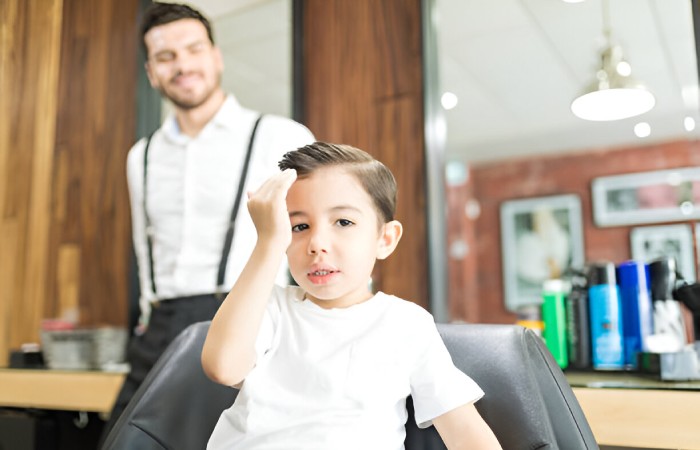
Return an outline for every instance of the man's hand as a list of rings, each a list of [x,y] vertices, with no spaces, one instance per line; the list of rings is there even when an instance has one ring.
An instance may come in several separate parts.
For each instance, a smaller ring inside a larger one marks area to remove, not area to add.
[[[248,208],[258,234],[258,241],[274,245],[279,245],[284,252],[290,244],[292,239],[291,224],[286,205],[286,199],[287,193],[296,179],[296,170],[288,169],[271,177],[256,191],[248,194]]]

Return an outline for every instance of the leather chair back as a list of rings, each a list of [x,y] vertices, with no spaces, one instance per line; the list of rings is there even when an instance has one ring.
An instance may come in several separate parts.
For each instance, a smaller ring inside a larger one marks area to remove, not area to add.
[[[579,450],[599,448],[581,408],[563,373],[540,338],[530,330],[514,325],[468,324],[439,324],[438,328],[456,366],[475,380],[485,392],[485,396],[475,404],[484,419],[490,426],[504,449],[556,449]],[[434,427],[419,431],[411,416],[407,422],[406,450],[430,450],[445,449]]]
[[[575,397],[563,374],[538,336],[530,331],[516,325],[440,324],[438,328],[457,367],[469,374],[487,394],[476,404],[479,411],[492,428],[504,449],[524,450],[547,449],[598,449],[589,426]],[[233,403],[238,390],[216,384],[208,379],[201,368],[200,357],[209,322],[191,325],[170,345],[141,386],[106,439],[103,449],[178,450],[204,449],[221,412]],[[445,449],[434,427],[420,431],[415,424],[409,397],[409,417],[407,423],[406,450]]]

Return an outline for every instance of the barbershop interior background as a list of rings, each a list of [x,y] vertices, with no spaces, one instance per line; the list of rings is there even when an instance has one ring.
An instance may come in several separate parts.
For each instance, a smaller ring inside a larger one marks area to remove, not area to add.
[[[525,320],[542,301],[542,283],[594,262],[620,263],[633,258],[646,261],[663,256],[676,258],[682,278],[691,283],[698,277],[700,233],[700,172],[696,3],[689,0],[589,0],[578,3],[537,0],[387,2],[385,6],[279,0],[191,1],[214,19],[215,37],[227,63],[222,84],[245,106],[294,118],[308,126],[319,139],[354,144],[380,157],[397,175],[400,188],[399,217],[409,230],[398,254],[377,269],[373,284],[423,305],[441,322],[514,323]],[[71,319],[83,327],[131,327],[137,302],[125,175],[125,155],[135,140],[157,127],[168,108],[149,87],[143,73],[136,25],[145,1],[3,0],[0,4],[0,74],[0,287],[0,365],[9,366],[11,354],[29,343],[41,343],[41,324],[47,319]],[[636,81],[653,96],[653,107],[643,114],[617,120],[581,119],[570,106],[595,81],[609,44],[616,44]],[[353,24],[312,22],[312,12],[327,7]],[[381,33],[367,24],[380,13],[385,27]],[[382,42],[404,42],[403,50],[382,49]],[[643,201],[632,194],[645,188],[652,194]],[[356,48],[381,47],[365,57]],[[415,16],[423,15],[422,29],[416,28]],[[344,43],[349,55],[338,53]],[[70,413],[65,421],[82,417]]]

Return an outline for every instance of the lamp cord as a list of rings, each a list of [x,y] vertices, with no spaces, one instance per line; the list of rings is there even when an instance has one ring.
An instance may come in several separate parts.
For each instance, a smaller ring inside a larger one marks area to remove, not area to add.
[[[610,20],[610,13],[609,4],[608,0],[602,0],[601,5],[602,9],[603,29],[603,33],[608,45],[612,43],[611,37]]]

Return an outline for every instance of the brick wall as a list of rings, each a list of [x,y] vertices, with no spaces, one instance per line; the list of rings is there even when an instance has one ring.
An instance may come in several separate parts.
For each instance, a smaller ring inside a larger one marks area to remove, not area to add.
[[[607,260],[617,263],[630,258],[630,226],[599,228],[594,225],[591,201],[591,180],[601,176],[695,166],[700,166],[700,142],[679,141],[633,148],[601,149],[559,156],[536,156],[471,166],[469,180],[464,184],[448,187],[449,219],[449,242],[461,237],[468,245],[468,254],[461,260],[450,259],[450,308],[452,319],[491,323],[513,323],[516,317],[506,310],[503,301],[503,282],[501,272],[501,252],[499,210],[500,204],[506,200],[564,194],[577,194],[581,199],[586,261]],[[476,200],[480,207],[480,216],[472,220],[465,216],[465,207],[470,198]]]

